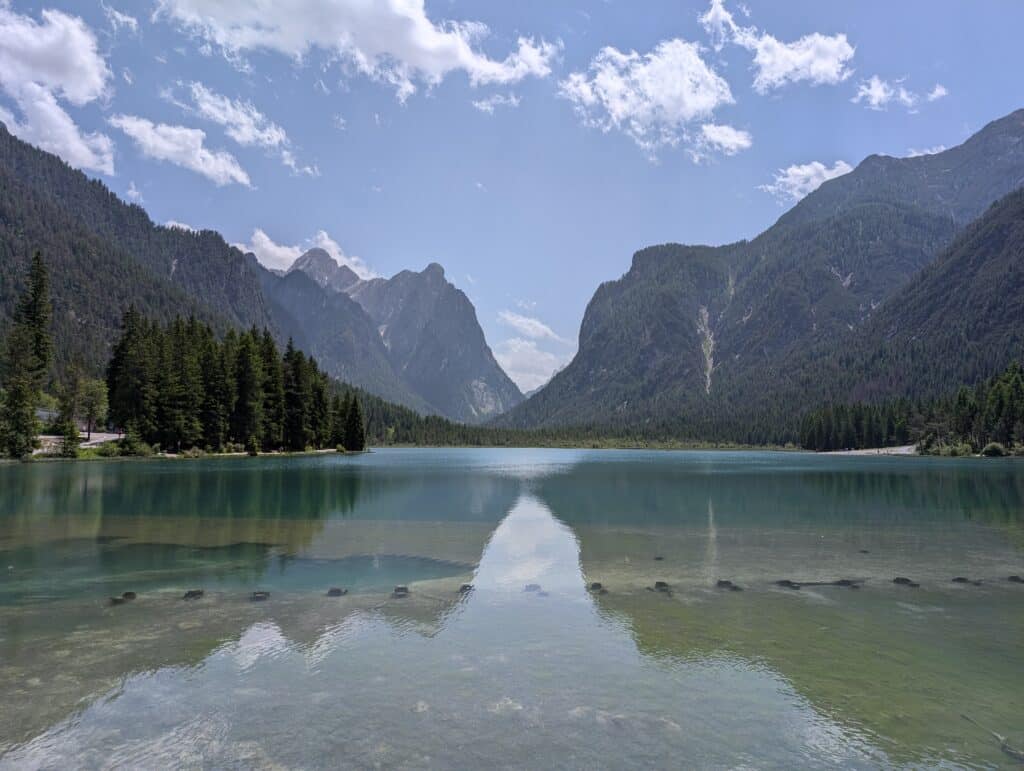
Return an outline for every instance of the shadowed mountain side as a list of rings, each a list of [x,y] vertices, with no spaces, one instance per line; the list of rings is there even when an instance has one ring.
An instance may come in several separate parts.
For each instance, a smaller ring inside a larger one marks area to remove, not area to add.
[[[496,420],[497,425],[530,428],[577,424],[606,426],[613,430],[672,434],[695,437],[722,436],[741,441],[772,441],[785,434],[786,409],[778,397],[792,373],[793,362],[811,348],[838,357],[886,302],[903,303],[898,297],[949,244],[958,226],[1024,181],[1024,111],[1018,111],[984,128],[961,147],[926,157],[903,159],[871,157],[850,174],[827,182],[756,239],[721,247],[659,246],[639,251],[623,278],[601,285],[588,306],[581,327],[579,351],[572,362],[527,402]],[[1001,333],[973,358],[1006,365],[1006,335]],[[955,356],[943,376],[959,375],[958,382],[979,369]],[[976,306],[970,309],[977,328],[990,321]],[[913,377],[931,378],[930,362],[921,362]],[[822,380],[814,369],[799,373],[800,377]],[[935,331],[949,327],[933,318]]]
[[[372,322],[359,305],[342,293],[326,290],[301,271],[290,272],[282,277],[260,268],[263,290],[269,301],[275,322],[283,337],[293,339],[296,346],[315,358],[328,374],[422,413],[436,413],[435,409],[408,388],[392,367],[387,352]]]
[[[403,271],[389,279],[378,278],[352,284],[346,290],[367,312],[377,325],[394,367],[415,392],[449,418],[472,423],[483,421],[506,411],[522,401],[522,394],[497,363],[480,327],[473,305],[463,292],[447,281],[440,265],[433,263],[421,272]]]

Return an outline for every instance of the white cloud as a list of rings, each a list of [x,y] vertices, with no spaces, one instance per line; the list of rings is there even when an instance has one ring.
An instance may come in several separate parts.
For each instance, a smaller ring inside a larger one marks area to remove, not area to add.
[[[177,100],[170,89],[163,94],[165,98],[185,110],[196,113],[206,119],[223,127],[227,136],[244,147],[254,146],[276,151],[279,155],[282,163],[296,174],[319,176],[319,169],[314,165],[303,165],[298,162],[291,147],[291,142],[285,130],[256,108],[252,102],[232,99],[213,91],[200,82],[191,82],[188,86],[192,104],[186,104]]]
[[[761,94],[791,83],[807,81],[813,85],[834,85],[847,79],[853,72],[848,66],[856,51],[844,34],[824,35],[816,31],[789,43],[782,42],[770,34],[759,32],[755,26],[744,27],[737,24],[732,15],[724,6],[724,0],[712,0],[709,9],[700,19],[716,50],[721,50],[725,43],[732,42],[752,52],[756,71],[753,86]]]
[[[143,203],[143,197],[141,193],[135,185],[134,181],[131,181],[128,189],[126,193],[127,198],[134,202],[139,203]]]
[[[571,359],[571,354],[559,355],[540,349],[535,341],[521,338],[509,338],[498,344],[494,350],[495,357],[502,368],[523,392],[531,391],[543,385]]]
[[[210,90],[200,82],[192,82],[189,87],[193,103],[198,114],[207,119],[224,127],[227,135],[241,145],[274,148],[288,144],[288,138],[285,130],[270,120],[250,102],[234,100]]]
[[[717,108],[734,102],[728,83],[702,60],[698,44],[677,39],[660,42],[653,52],[641,55],[634,51],[624,53],[613,47],[604,47],[591,62],[588,73],[575,72],[560,83],[559,95],[571,101],[585,125],[607,132],[615,129],[629,135],[652,159],[660,147],[677,145],[687,138],[687,127],[692,121],[709,119]]]
[[[521,102],[520,97],[513,93],[506,94],[495,94],[480,100],[473,101],[472,104],[476,109],[489,115],[493,115],[497,107],[504,107],[515,108],[519,106]]]
[[[109,23],[116,33],[122,28],[127,28],[133,33],[138,31],[138,20],[134,17],[128,14],[121,12],[114,8],[107,5],[101,0],[100,4],[106,16]]]
[[[882,110],[895,96],[895,89],[886,81],[875,75],[869,79],[860,83],[856,94],[851,101],[855,103],[864,103],[869,109]]]
[[[361,258],[345,254],[340,245],[324,230],[320,230],[312,237],[300,245],[288,245],[275,243],[261,228],[255,228],[248,244],[234,244],[238,249],[255,254],[260,263],[269,268],[278,269],[286,269],[309,248],[320,248],[327,252],[335,261],[352,269],[360,278],[367,279],[377,277],[377,273],[370,269]]]
[[[341,131],[347,130],[347,120],[340,114],[334,114],[332,121],[334,127]]]
[[[58,103],[52,92],[34,83],[25,83],[18,91],[15,100],[22,116],[21,120],[0,106],[0,121],[4,122],[11,133],[44,150],[59,156],[73,166],[114,175],[113,142],[108,136],[97,132],[83,133],[68,114]]]
[[[776,172],[773,183],[759,186],[760,189],[773,195],[783,203],[798,201],[815,190],[826,181],[850,172],[852,168],[846,161],[839,160],[830,168],[818,161],[814,161],[803,165],[794,165]]]
[[[225,151],[212,151],[204,146],[206,133],[201,130],[182,126],[154,123],[147,119],[136,116],[120,114],[110,118],[109,123],[131,137],[143,155],[158,160],[162,160],[194,171],[206,177],[219,186],[235,183],[250,186],[249,176],[232,155]]]
[[[490,32],[484,23],[460,21],[433,22],[428,18],[424,0],[393,0],[386,2],[339,0],[220,0],[212,4],[206,0],[159,0],[156,16],[164,16],[223,51],[229,58],[237,60],[248,51],[271,50],[302,60],[312,49],[320,49],[339,59],[347,68],[394,86],[400,100],[405,100],[417,90],[417,83],[437,86],[450,72],[465,71],[472,85],[511,84],[529,76],[546,77],[561,46],[520,36],[516,49],[501,60],[491,59],[475,47]]]
[[[857,92],[851,100],[854,103],[862,103],[868,108],[874,110],[883,110],[891,103],[899,104],[911,112],[915,112],[921,97],[916,93],[906,88],[901,79],[891,82],[874,75],[867,80],[861,82],[858,86]],[[924,97],[930,102],[942,98],[947,92],[940,84],[936,84],[932,91]]]
[[[0,108],[0,118],[15,135],[61,157],[75,167],[113,174],[113,142],[101,133],[84,133],[58,102],[58,97],[78,107],[106,96],[111,72],[98,49],[96,37],[82,19],[54,10],[42,10],[40,22],[11,10],[7,2],[0,1],[0,88],[17,104],[21,119]]]
[[[196,228],[186,223],[174,220],[169,220],[165,223],[165,227],[178,229],[183,230],[190,232],[198,232]]]
[[[927,101],[932,102],[944,98],[949,93],[946,87],[941,84],[936,83],[932,90],[927,96]]]
[[[519,314],[503,309],[498,315],[500,321],[516,330],[521,335],[534,340],[547,339],[562,343],[572,345],[570,341],[558,335],[547,325],[538,319]]]
[[[947,149],[945,145],[940,144],[929,148],[918,149],[912,148],[908,149],[906,157],[917,157],[927,155],[932,155],[940,153]]]
[[[733,155],[752,146],[752,137],[750,133],[728,125],[710,124],[704,124],[701,128],[701,135],[699,141],[699,146],[719,151],[727,155]]]

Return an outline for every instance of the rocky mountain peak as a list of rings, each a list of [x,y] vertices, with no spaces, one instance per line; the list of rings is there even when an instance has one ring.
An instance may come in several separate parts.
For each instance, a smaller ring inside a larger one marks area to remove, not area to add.
[[[308,250],[293,263],[287,272],[301,271],[310,277],[322,286],[340,292],[345,291],[361,280],[359,276],[348,266],[339,264],[328,252],[320,248],[313,248]]]

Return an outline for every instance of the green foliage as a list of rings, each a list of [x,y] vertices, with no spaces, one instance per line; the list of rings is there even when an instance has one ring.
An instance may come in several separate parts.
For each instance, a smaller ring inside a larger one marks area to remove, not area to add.
[[[361,452],[365,450],[366,444],[366,432],[361,408],[358,397],[353,396],[349,403],[345,421],[344,441],[343,446],[347,452]]]
[[[107,418],[108,406],[108,395],[106,383],[102,380],[89,378],[82,381],[78,415],[86,422],[87,432],[87,438],[91,438],[92,431],[99,425],[104,424]]]
[[[230,332],[219,341],[210,327],[194,319],[176,319],[165,326],[146,320],[131,308],[125,315],[122,337],[116,342],[107,373],[111,422],[129,429],[122,443],[123,454],[140,454],[146,445],[158,445],[166,451],[192,456],[199,448],[214,452],[242,449],[250,454],[284,448],[297,451],[334,446],[336,425],[330,405],[354,402],[353,395],[322,373],[316,362],[290,344],[282,357],[269,333],[254,328],[240,333]],[[365,446],[365,433],[358,440]]]
[[[800,434],[800,445],[806,449],[823,450],[875,448],[915,442],[924,453],[954,456],[981,453],[985,455],[1006,455],[1024,446],[1024,372],[1019,364],[1013,363],[1003,373],[974,387],[962,386],[952,398],[912,401],[903,399],[877,404],[833,404],[809,414],[804,418]]]
[[[5,354],[3,407],[0,411],[0,449],[10,457],[21,458],[30,455],[37,443],[39,423],[36,417],[36,406],[41,399],[42,389],[49,379],[53,348],[51,333],[51,307],[48,270],[40,254],[36,252],[32,259],[27,286],[17,303],[12,326],[7,337]]]

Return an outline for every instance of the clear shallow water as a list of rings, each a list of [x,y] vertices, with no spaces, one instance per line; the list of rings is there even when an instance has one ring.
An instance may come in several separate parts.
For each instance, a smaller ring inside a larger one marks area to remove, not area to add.
[[[1024,571],[1024,465],[1015,462],[837,457],[778,454],[521,450],[391,450],[351,459],[333,455],[284,459],[0,465],[0,768],[141,766],[272,767],[830,767],[929,766],[1010,767],[992,738],[959,717],[963,712],[1024,746],[1024,587],[1005,580]],[[773,585],[780,577],[806,582],[864,578],[863,589],[809,585],[796,592]],[[108,596],[136,590],[136,601],[111,608]],[[741,593],[714,588],[723,577],[745,587]],[[891,584],[897,574],[921,583],[917,590]],[[410,598],[390,598],[391,586],[409,584]],[[342,599],[323,596],[329,585],[351,589]],[[952,584],[957,574],[984,580],[981,586]],[[247,600],[255,588],[272,592],[266,603]],[[648,590],[659,579],[672,585],[672,595]],[[191,588],[206,589],[199,602],[180,599]],[[605,585],[607,595],[586,591],[593,580]]]

